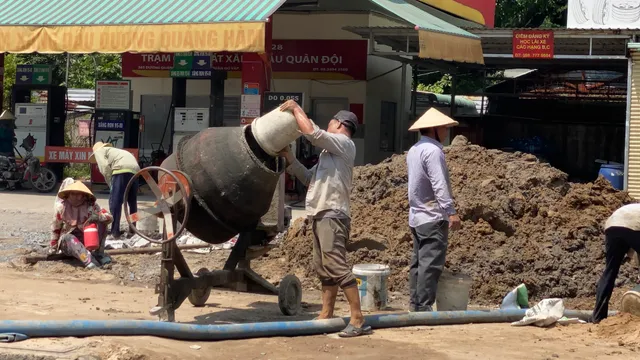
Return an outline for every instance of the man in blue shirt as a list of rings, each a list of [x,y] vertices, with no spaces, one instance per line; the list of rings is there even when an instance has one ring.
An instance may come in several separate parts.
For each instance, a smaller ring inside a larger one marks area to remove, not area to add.
[[[431,107],[408,131],[420,131],[421,138],[409,151],[407,157],[408,177],[409,223],[414,240],[413,252],[410,268],[410,311],[432,311],[432,307],[435,302],[438,281],[444,268],[449,229],[456,231],[460,225],[460,220],[455,210],[448,171],[441,142],[446,139],[448,128],[457,125],[456,121],[435,109]]]

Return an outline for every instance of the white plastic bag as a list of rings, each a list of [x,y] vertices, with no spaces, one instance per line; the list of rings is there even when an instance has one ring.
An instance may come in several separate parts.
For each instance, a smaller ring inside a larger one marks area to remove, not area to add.
[[[541,327],[546,327],[555,323],[564,316],[564,312],[565,308],[562,299],[556,298],[551,299],[545,299],[541,301],[532,308],[527,310],[523,319],[512,323],[513,326],[523,326],[532,324]]]

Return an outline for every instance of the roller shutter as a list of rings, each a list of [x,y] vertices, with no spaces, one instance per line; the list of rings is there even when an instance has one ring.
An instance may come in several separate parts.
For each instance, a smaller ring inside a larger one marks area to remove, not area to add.
[[[631,81],[631,97],[630,120],[629,138],[628,161],[627,188],[631,196],[640,200],[640,52],[632,51],[632,57],[633,61]]]

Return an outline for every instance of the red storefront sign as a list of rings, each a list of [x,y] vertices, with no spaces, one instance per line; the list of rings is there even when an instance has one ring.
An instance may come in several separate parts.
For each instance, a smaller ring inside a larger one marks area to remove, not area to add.
[[[89,158],[93,151],[92,148],[57,147],[53,146],[45,146],[45,163],[89,163]],[[124,149],[132,153],[138,159],[138,149]]]
[[[525,31],[513,31],[513,58],[532,59],[552,59],[554,56],[554,35],[553,31],[546,31],[529,30]]]
[[[274,40],[272,46],[272,66],[274,78],[309,79],[358,80],[366,80],[368,44],[366,40]],[[123,53],[122,58],[122,77],[170,77],[170,71],[173,67],[173,54],[163,53],[150,54],[140,53]],[[236,53],[211,53],[211,69],[235,72],[241,72],[242,54]],[[230,77],[239,77],[239,75],[230,74]]]

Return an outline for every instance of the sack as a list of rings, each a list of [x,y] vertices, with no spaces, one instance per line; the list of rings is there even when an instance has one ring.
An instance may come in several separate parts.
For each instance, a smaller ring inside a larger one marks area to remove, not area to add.
[[[532,308],[527,310],[523,319],[512,323],[513,326],[522,326],[532,324],[541,327],[546,327],[555,323],[564,316],[564,312],[565,308],[562,299],[556,298],[552,299],[544,299]]]
[[[500,309],[516,309],[527,308],[529,307],[528,300],[528,291],[525,284],[520,284],[520,285],[508,293],[504,298],[501,304]]]

